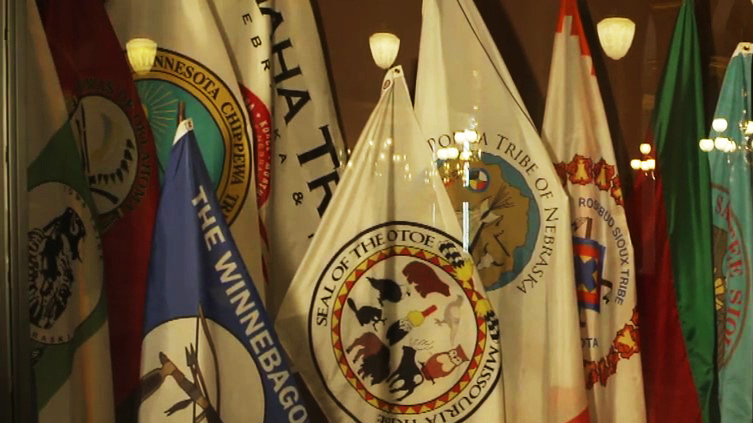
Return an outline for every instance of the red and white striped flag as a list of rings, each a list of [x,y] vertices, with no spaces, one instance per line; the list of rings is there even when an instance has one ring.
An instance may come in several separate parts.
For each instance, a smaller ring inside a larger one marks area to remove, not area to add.
[[[623,205],[623,197],[608,125],[589,50],[575,0],[562,0],[554,46],[542,137],[552,153],[556,168],[570,196],[570,208],[573,225],[573,250],[577,296],[580,315],[583,356],[590,413],[593,422],[645,422],[645,412],[636,303],[634,256]]]

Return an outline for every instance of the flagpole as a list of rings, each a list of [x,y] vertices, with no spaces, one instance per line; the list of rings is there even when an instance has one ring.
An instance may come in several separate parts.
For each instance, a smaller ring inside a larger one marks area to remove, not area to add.
[[[1,277],[0,324],[0,373],[0,421],[32,421],[32,401],[28,298],[28,292],[25,288],[27,279],[27,227],[26,164],[25,143],[17,141],[26,139],[24,122],[26,80],[23,68],[26,61],[20,59],[26,51],[27,17],[26,2],[3,1],[3,19],[8,28],[2,68],[3,84],[1,89],[3,100],[1,108],[3,112],[2,129],[2,150],[7,153],[7,168],[0,162],[0,181],[4,194],[0,200],[0,206],[8,210],[7,219],[0,227],[0,234],[6,254],[0,262]]]

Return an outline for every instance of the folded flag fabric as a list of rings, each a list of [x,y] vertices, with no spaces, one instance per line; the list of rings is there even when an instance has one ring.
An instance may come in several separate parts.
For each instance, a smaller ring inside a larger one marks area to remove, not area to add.
[[[255,422],[308,422],[308,416],[295,381],[288,368],[283,351],[250,276],[235,245],[199,151],[190,119],[179,124],[161,196],[150,265],[141,364],[141,399],[139,422],[163,422],[166,415],[183,420],[217,422],[247,422],[251,414]]]
[[[634,255],[623,202],[622,190],[607,120],[588,44],[581,21],[576,0],[562,0],[554,45],[542,134],[542,138],[552,153],[556,168],[569,195],[573,234],[573,252],[585,375],[591,421],[602,423],[646,422],[636,299],[635,266]]]
[[[411,421],[474,422],[505,422],[499,326],[470,257],[462,251],[461,232],[448,197],[435,168],[432,154],[415,118],[402,69],[396,66],[385,75],[381,97],[362,133],[341,182],[283,302],[276,324],[282,341],[330,421],[383,422]]]
[[[429,143],[435,150],[455,148],[462,151],[468,160],[445,160],[439,165],[454,207],[463,223],[469,251],[475,262],[488,295],[499,315],[505,364],[504,371],[507,420],[515,423],[566,422],[587,422],[588,416],[574,279],[569,203],[547,151],[534,127],[503,61],[477,9],[470,0],[424,0],[416,93],[416,114]],[[467,132],[478,138],[477,144],[468,140]]]
[[[28,108],[35,112],[26,114],[28,169],[28,284],[31,361],[37,421],[41,423],[109,423],[115,421],[105,289],[103,285],[103,268],[99,221],[77,146],[39,14],[33,1],[26,0],[29,43],[23,57],[28,84],[23,89],[27,94]]]
[[[747,149],[753,129],[753,121],[751,72],[753,59],[753,43],[739,43],[729,62],[714,116],[715,121],[723,119],[727,127],[719,131],[711,129],[710,139],[727,139],[726,152],[716,149],[708,154],[711,180],[711,197],[713,233],[713,269],[717,330],[717,356],[719,384],[719,403],[722,423],[744,422],[753,421],[753,322],[748,313],[753,311],[753,303],[751,281],[753,274],[751,268],[753,261],[753,188],[751,184],[750,153]]]

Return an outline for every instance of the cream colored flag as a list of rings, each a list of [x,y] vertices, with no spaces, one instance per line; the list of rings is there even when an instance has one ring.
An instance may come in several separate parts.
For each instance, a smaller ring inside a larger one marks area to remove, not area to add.
[[[435,170],[431,151],[417,124],[401,67],[395,67],[386,74],[380,99],[362,133],[341,182],[283,302],[276,325],[281,340],[330,422],[464,422],[482,423],[505,422],[500,335],[497,320],[470,257],[462,251],[461,232],[448,197]]]
[[[416,115],[433,149],[454,148],[471,151],[440,162],[438,167],[459,217],[464,222],[467,246],[476,263],[484,286],[499,316],[505,362],[504,379],[508,420],[517,423],[588,422],[588,415],[583,377],[573,265],[568,200],[548,155],[531,121],[504,63],[472,0],[424,0],[416,95]],[[460,145],[455,142],[455,132],[464,133]]]
[[[608,125],[588,45],[581,22],[576,0],[561,0],[561,8],[555,38],[542,136],[553,155],[552,159],[569,194],[573,234],[573,251],[578,304],[580,311],[582,348],[588,398],[592,421],[602,423],[641,423],[646,421],[638,330],[633,249],[626,220],[620,181]]]

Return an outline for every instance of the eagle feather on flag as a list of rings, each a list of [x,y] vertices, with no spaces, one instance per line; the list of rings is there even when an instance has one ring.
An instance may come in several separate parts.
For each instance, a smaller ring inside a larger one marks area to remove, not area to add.
[[[386,421],[505,422],[500,333],[495,316],[470,257],[462,249],[460,228],[434,165],[434,159],[415,118],[401,66],[388,71],[383,82],[381,96],[360,137],[350,162],[283,302],[276,324],[282,341],[329,420],[365,422]]]
[[[103,270],[99,220],[64,101],[63,95],[39,14],[33,0],[26,0],[29,46],[23,57],[29,83],[24,88],[31,113],[26,114],[27,152],[29,163],[27,171],[28,194],[28,256],[29,276],[28,285],[31,358],[36,421],[43,423],[110,423],[115,421],[107,314],[107,298],[103,284]]]
[[[457,174],[453,170],[460,162],[444,161],[438,166],[445,175],[445,184],[468,238],[467,246],[478,268],[482,283],[499,316],[505,362],[504,375],[507,420],[516,423],[560,423],[589,422],[584,380],[573,265],[569,204],[565,191],[505,65],[477,9],[471,0],[424,0],[416,94],[416,113],[429,144],[436,150],[454,148],[464,151],[466,171]],[[466,133],[479,140],[473,144]],[[463,134],[455,143],[455,132]]]
[[[569,195],[573,233],[573,250],[577,298],[579,306],[584,368],[591,420],[595,423],[642,423],[646,422],[637,313],[634,253],[626,218],[620,181],[606,115],[576,0],[562,0],[554,44],[548,91],[541,137],[552,153],[556,168]]]

